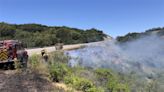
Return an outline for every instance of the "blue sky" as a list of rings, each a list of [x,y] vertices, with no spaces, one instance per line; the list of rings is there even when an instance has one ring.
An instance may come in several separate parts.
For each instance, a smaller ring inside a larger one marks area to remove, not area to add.
[[[155,27],[164,27],[164,0],[0,0],[0,22],[4,21],[4,22],[21,24],[22,23],[36,23],[48,25],[53,26],[66,26],[78,28],[83,29],[96,28],[102,30],[107,34],[112,36],[115,37],[119,35],[124,35],[129,32],[141,32],[147,29]]]

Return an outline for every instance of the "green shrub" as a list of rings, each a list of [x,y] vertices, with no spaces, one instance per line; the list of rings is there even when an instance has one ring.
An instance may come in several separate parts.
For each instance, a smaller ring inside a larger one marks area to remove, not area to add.
[[[93,83],[89,80],[75,76],[67,76],[66,78],[65,76],[64,82],[67,84],[72,85],[75,89],[84,91],[85,92],[92,92],[88,90],[91,90],[91,88],[95,88],[94,87]]]
[[[40,62],[40,57],[39,59],[38,55],[32,55],[29,59],[29,61],[30,67],[34,69],[35,68],[37,68]]]
[[[69,75],[70,70],[67,65],[60,63],[53,63],[55,64],[51,64],[49,67],[49,69],[50,79],[56,82],[62,81],[64,79],[64,75],[65,77],[68,73]]]
[[[110,77],[107,84],[107,89],[111,92],[130,92],[130,90],[127,84],[125,83],[121,83],[118,81],[120,80],[114,77]]]
[[[115,73],[108,69],[96,69],[95,72],[99,81],[101,82],[101,84],[105,86],[105,89],[106,87],[108,91],[113,92],[129,92],[129,89],[127,83],[126,85],[126,81],[125,83],[120,82],[124,80],[120,79],[121,77]]]
[[[71,69],[67,66],[68,58],[65,54],[64,56],[64,53],[60,51],[55,51],[57,52],[52,52],[50,55],[49,66],[49,70],[50,78],[54,81],[58,82],[63,80],[65,78],[63,77],[71,73]]]
[[[113,74],[111,70],[109,69],[99,68],[95,70],[96,75],[99,77],[104,77],[113,76]]]
[[[65,52],[60,51],[56,51],[54,52],[53,52],[49,55],[51,55],[50,58],[51,63],[57,63],[55,62],[63,63],[67,64],[69,59],[70,58],[63,53]]]
[[[99,85],[98,86],[100,85],[105,86],[106,86],[107,83],[110,77],[113,77],[115,75],[110,71],[112,70],[107,69],[99,68],[95,70],[95,74],[97,78],[97,81]]]

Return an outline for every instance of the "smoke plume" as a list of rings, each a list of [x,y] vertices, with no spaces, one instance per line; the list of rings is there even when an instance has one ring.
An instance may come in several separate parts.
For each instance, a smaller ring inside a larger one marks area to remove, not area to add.
[[[160,37],[155,35],[153,35],[149,36],[143,37],[133,41],[128,42],[121,44],[114,40],[109,40],[101,42],[88,45],[84,48],[76,50],[70,51],[68,53],[71,57],[70,62],[69,60],[69,65],[72,66],[80,65],[85,67],[98,68],[110,68],[118,71],[125,72],[137,71],[147,73],[153,73],[157,70],[164,70],[164,39]]]

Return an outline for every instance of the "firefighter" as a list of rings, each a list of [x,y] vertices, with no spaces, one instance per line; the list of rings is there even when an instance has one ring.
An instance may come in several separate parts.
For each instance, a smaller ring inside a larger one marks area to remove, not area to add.
[[[41,51],[41,55],[43,56],[46,52],[46,50],[44,49],[42,50]]]
[[[41,49],[41,53],[42,57],[46,63],[48,60],[48,54],[46,50],[47,49],[43,49],[42,51]]]

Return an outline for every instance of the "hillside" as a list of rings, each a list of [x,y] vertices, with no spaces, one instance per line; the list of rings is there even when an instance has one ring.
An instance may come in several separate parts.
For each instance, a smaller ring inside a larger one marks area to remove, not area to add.
[[[163,28],[157,27],[159,28],[154,28],[144,31],[146,32],[139,33],[135,32],[126,34],[125,36],[119,36],[117,37],[117,41],[122,42],[132,41],[136,39],[150,35],[155,34],[158,36],[163,37],[164,35],[164,26]]]
[[[101,31],[97,29],[92,28],[92,29],[83,30],[83,29],[72,28],[64,26],[60,27],[61,26],[49,26],[38,24],[10,24],[2,22],[0,24],[0,40],[9,39],[17,39],[23,42],[28,47],[41,47],[54,45],[57,43],[61,42],[65,44],[72,44],[83,43],[94,42],[103,40],[106,35]]]

